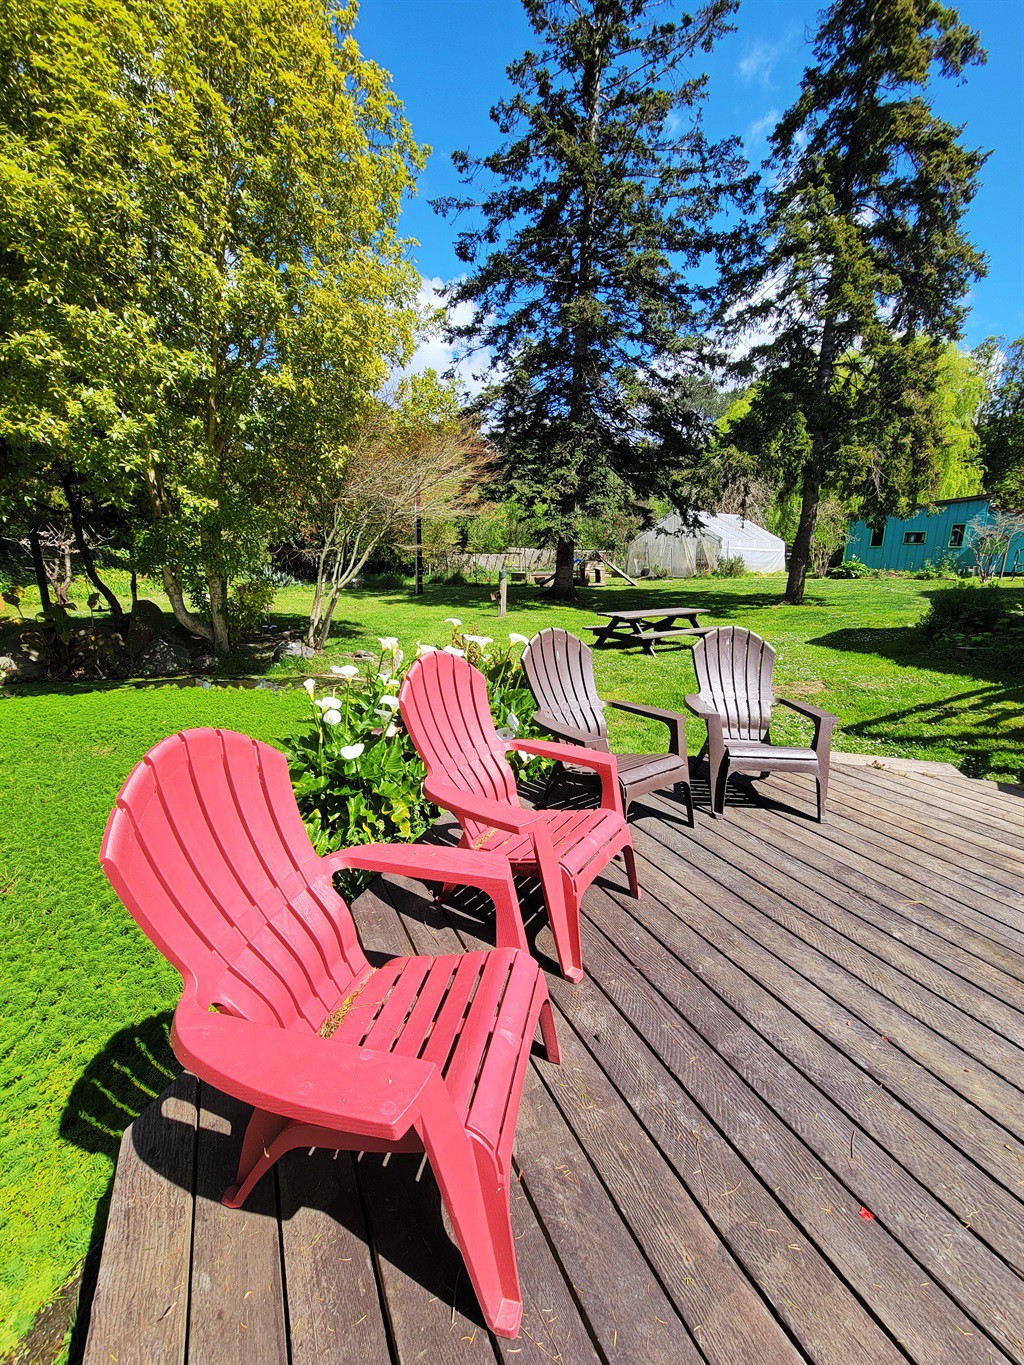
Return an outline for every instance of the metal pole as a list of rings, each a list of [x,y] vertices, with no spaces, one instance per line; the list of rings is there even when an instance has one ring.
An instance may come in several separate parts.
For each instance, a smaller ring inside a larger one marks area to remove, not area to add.
[[[415,572],[415,582],[414,595],[423,595],[422,535],[421,504],[420,495],[416,494],[414,502],[415,521],[414,526]]]
[[[507,597],[507,572],[503,566],[499,572],[499,617],[502,618],[506,615]]]

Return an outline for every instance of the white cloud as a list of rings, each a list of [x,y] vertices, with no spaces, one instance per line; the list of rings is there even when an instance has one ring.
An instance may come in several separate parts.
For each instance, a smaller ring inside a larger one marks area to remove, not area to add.
[[[779,110],[773,107],[768,110],[762,117],[749,124],[744,135],[744,140],[748,149],[753,149],[766,144],[768,135],[778,123],[780,116]]]
[[[464,398],[470,398],[479,393],[491,376],[491,361],[488,351],[481,351],[467,357],[444,337],[443,317],[420,341],[410,361],[395,377],[399,378],[433,369],[442,376],[452,370],[457,385]],[[455,325],[465,325],[473,320],[474,312],[472,304],[464,303],[449,307],[442,296],[447,283],[439,277],[425,278],[421,280],[417,304],[422,313],[426,315],[440,308]]]
[[[775,69],[780,60],[791,52],[795,35],[791,30],[774,42],[759,39],[748,45],[738,64],[738,71],[741,78],[748,83],[769,86],[773,84]]]

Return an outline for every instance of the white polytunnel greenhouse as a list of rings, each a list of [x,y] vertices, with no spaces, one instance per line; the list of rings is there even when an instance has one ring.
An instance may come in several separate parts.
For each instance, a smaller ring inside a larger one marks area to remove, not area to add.
[[[638,535],[629,546],[626,569],[632,576],[642,576],[653,571],[666,571],[670,577],[685,577],[714,570],[723,559],[740,557],[749,572],[770,573],[783,570],[785,566],[785,544],[783,540],[747,518],[727,513],[697,513],[696,524],[691,524],[678,513],[671,513]]]

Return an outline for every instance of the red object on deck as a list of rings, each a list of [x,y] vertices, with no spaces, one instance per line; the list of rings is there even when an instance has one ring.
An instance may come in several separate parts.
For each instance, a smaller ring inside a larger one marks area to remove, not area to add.
[[[502,741],[493,724],[484,676],[464,659],[438,650],[417,660],[408,671],[399,695],[403,721],[427,769],[425,792],[432,801],[458,816],[463,832],[460,847],[505,856],[515,872],[540,877],[560,966],[564,977],[577,982],[583,977],[580,935],[580,904],[584,891],[617,854],[624,855],[632,894],[639,897],[631,835],[624,818],[615,756],[574,745],[530,740]],[[524,810],[505,754],[510,749],[596,770],[601,779],[602,799],[598,810]]]
[[[426,1151],[487,1322],[498,1335],[515,1337],[523,1310],[508,1207],[511,1149],[532,1038],[539,1021],[549,1060],[559,1060],[551,1007],[543,975],[528,954],[512,947],[457,956],[394,958],[375,971],[364,956],[350,912],[332,885],[332,873],[350,866],[479,887],[495,900],[500,924],[516,921],[517,905],[508,862],[495,855],[418,845],[361,847],[320,857],[315,853],[294,800],[285,757],[277,750],[231,731],[200,729],[177,733],[158,744],[130,774],[107,821],[100,863],[129,912],[182,976],[184,986],[170,1037],[179,1061],[203,1080],[255,1107],[242,1144],[236,1182],[222,1197],[231,1208],[242,1204],[255,1184],[283,1153],[295,1147],[388,1152]]]

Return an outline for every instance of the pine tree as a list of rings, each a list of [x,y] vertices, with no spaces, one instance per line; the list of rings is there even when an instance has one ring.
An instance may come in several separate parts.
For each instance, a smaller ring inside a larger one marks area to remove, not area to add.
[[[777,473],[801,496],[801,510],[791,556],[786,601],[801,603],[819,503],[824,492],[857,499],[868,519],[909,510],[932,477],[941,407],[936,398],[944,346],[960,334],[967,286],[984,272],[984,259],[965,237],[961,224],[986,156],[961,146],[962,130],[935,116],[925,97],[935,74],[958,78],[969,65],[985,61],[977,34],[960,23],[955,11],[933,0],[836,0],[825,13],[798,99],[774,130],[769,167],[772,181],[757,238],[765,244],[758,256],[726,272],[723,283],[734,329],[770,338],[750,348],[744,369],[759,379],[743,435],[747,448],[774,449]],[[794,436],[779,445],[782,430]]]
[[[720,214],[752,189],[736,139],[710,144],[700,125],[707,76],[688,74],[688,64],[725,31],[735,0],[715,0],[690,17],[677,4],[654,8],[642,0],[523,0],[541,51],[528,52],[508,69],[515,92],[490,113],[506,142],[480,161],[458,152],[453,160],[467,183],[486,173],[494,186],[479,200],[444,200],[443,211],[480,210],[484,226],[459,235],[457,253],[472,271],[450,291],[451,302],[475,304],[475,319],[457,334],[489,349],[498,381],[483,395],[493,431],[504,454],[508,488],[539,511],[557,550],[553,596],[572,597],[574,546],[584,516],[672,491],[674,471],[707,424],[679,400],[693,365],[693,341],[709,292],[691,280],[692,267],[736,248],[737,233],[722,232]]]

